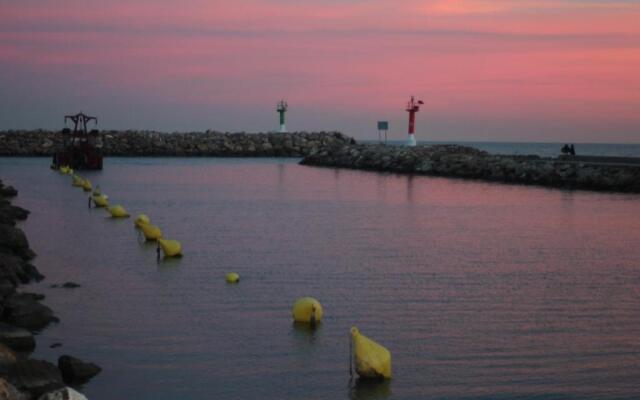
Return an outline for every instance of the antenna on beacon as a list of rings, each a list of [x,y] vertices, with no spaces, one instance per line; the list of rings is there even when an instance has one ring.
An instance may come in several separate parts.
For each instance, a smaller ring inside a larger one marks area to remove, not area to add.
[[[411,96],[410,100],[407,104],[406,112],[409,112],[409,117],[408,136],[409,134],[407,145],[410,146],[416,146],[416,141],[414,133],[415,131],[415,113],[419,111],[419,106],[425,103],[421,100],[416,100],[414,96]]]

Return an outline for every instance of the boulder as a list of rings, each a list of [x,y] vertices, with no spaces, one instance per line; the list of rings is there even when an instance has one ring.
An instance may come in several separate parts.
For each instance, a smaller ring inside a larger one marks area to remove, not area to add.
[[[0,299],[3,299],[8,296],[14,293],[15,291],[16,284],[14,283],[10,280],[4,277],[0,277]],[[0,305],[0,316],[2,312],[2,305]]]
[[[36,267],[26,262],[17,255],[0,253],[0,281],[6,280],[14,284],[14,286],[21,283],[25,284],[34,281],[40,281],[45,277],[40,274]]]
[[[0,205],[0,214],[7,220],[26,220],[30,212],[22,207],[16,206],[6,203]]]
[[[0,253],[12,253],[17,255],[26,260],[32,259],[36,254],[30,249],[28,241],[23,231],[20,229],[10,225],[2,224],[0,227]]]
[[[8,324],[0,322],[0,343],[1,343],[17,351],[30,351],[34,349],[36,345],[34,337],[30,331]]]
[[[63,387],[65,388],[58,389],[54,391],[46,393],[39,397],[38,400],[87,400],[87,397],[73,389],[69,387]]]
[[[38,298],[32,294],[26,293],[15,293],[5,300],[5,307],[2,316],[4,320],[16,326],[32,330],[38,330],[46,327],[49,323],[58,321],[50,308],[38,302]]]
[[[18,358],[14,351],[5,345],[0,343],[0,375],[4,376],[7,374],[9,366],[17,362]],[[0,399],[2,399],[1,395]]]
[[[11,186],[4,186],[4,185],[0,180],[0,196],[5,197],[15,197],[17,194],[17,190]]]
[[[26,359],[18,361],[10,366],[8,372],[8,380],[19,390],[29,392],[33,397],[37,397],[45,393],[61,388],[65,386],[62,380],[62,376],[59,369],[51,363],[43,360]]]
[[[3,378],[0,378],[0,399],[5,400],[28,400],[31,398],[27,394],[19,391],[13,385]]]
[[[62,288],[77,288],[81,286],[81,285],[74,282],[64,282],[66,283],[62,284]]]
[[[58,363],[58,367],[62,373],[64,381],[68,383],[82,383],[87,381],[96,375],[101,371],[100,367],[93,363],[89,363],[68,355],[59,356]]]

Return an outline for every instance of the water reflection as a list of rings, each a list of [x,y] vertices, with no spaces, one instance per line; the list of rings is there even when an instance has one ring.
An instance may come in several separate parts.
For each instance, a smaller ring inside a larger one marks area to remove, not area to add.
[[[387,399],[391,394],[391,381],[386,379],[384,380],[368,380],[357,378],[357,379],[349,381],[348,394],[349,399],[354,400],[366,400]]]
[[[293,337],[297,348],[305,349],[308,345],[313,344],[322,332],[322,323],[319,323],[313,327],[310,324],[297,322],[293,321],[292,324],[292,332],[291,334]]]
[[[285,187],[284,183],[285,179],[285,165],[282,163],[278,164],[277,165],[277,181],[279,192],[280,194]]]
[[[167,259],[156,264],[156,242],[139,242],[131,220],[112,220],[106,211],[87,208],[87,198],[55,175],[50,179],[37,159],[0,161],[4,180],[20,183],[17,203],[33,213],[22,225],[38,257],[36,263],[48,277],[41,288],[47,295],[46,302],[64,322],[42,332],[43,344],[69,337],[69,350],[108,367],[84,388],[89,399],[131,398],[159,400],[173,398],[305,398],[394,399],[435,397],[442,398],[640,398],[638,363],[640,329],[637,261],[640,257],[638,214],[640,209],[639,197],[492,184],[445,179],[306,167],[275,160],[139,159],[112,160],[99,178],[101,187],[135,214],[154,209],[161,226],[170,227],[189,248],[184,259]],[[376,326],[376,339],[393,349],[401,372],[390,382],[349,381],[347,330],[354,322]],[[289,301],[309,292],[323,299],[333,318],[313,331],[306,325],[290,325]],[[81,276],[92,284],[72,294],[47,288],[48,282],[62,282]],[[219,278],[234,269],[250,279],[233,287]],[[35,357],[56,360],[59,352],[39,345]]]
[[[164,257],[160,256],[161,257],[157,258],[158,269],[166,269],[176,267],[180,265],[183,257],[181,256],[168,257]]]
[[[406,180],[406,200],[408,204],[413,204],[414,184],[414,175],[409,174],[411,175],[407,175]]]

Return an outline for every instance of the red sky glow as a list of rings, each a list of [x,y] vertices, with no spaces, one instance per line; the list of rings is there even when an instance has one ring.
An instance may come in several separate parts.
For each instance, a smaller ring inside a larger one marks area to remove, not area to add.
[[[376,138],[375,121],[390,120],[392,139],[404,139],[407,121],[404,103],[414,94],[426,102],[417,119],[418,140],[471,140],[579,142],[640,142],[640,1],[624,0],[252,0],[219,1],[115,0],[0,0],[0,129],[61,128],[63,115],[81,110],[99,116],[101,129],[264,131],[277,129],[276,102],[284,97],[290,104],[287,127],[291,130],[340,130],[359,139]]]

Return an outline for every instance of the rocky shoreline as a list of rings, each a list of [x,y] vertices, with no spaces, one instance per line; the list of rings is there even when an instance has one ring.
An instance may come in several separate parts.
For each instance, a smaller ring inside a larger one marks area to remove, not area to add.
[[[41,294],[18,291],[21,285],[40,281],[45,278],[31,262],[36,255],[31,248],[24,232],[15,225],[28,217],[29,211],[12,204],[10,199],[17,196],[17,192],[12,186],[5,186],[0,179],[0,399],[11,399],[22,400],[87,399],[68,385],[83,383],[101,371],[98,366],[67,355],[60,355],[57,366],[47,361],[33,359],[29,356],[36,346],[35,335],[50,324],[59,321],[52,310],[41,302],[45,296]]]
[[[535,155],[523,156],[495,155],[469,147],[456,145],[439,145],[408,147],[377,144],[346,144],[342,145],[327,146],[305,157],[300,163],[304,165],[358,169],[385,172],[415,174],[479,180],[517,184],[537,185],[547,187],[633,193],[640,193],[640,164],[613,162],[603,159],[603,162],[574,160],[570,158],[543,158]]]
[[[167,133],[151,131],[100,131],[104,143],[103,152],[105,156],[204,156],[227,157],[301,157],[312,153],[323,147],[350,143],[354,140],[338,132],[255,133],[224,133],[211,131],[182,133]],[[38,130],[36,131],[0,131],[0,156],[50,156],[63,147],[63,136],[61,132]]]

